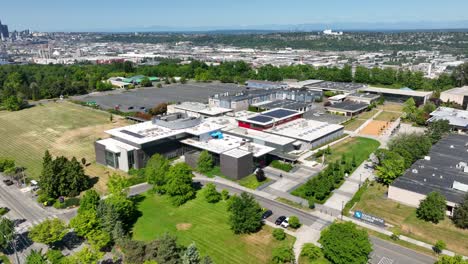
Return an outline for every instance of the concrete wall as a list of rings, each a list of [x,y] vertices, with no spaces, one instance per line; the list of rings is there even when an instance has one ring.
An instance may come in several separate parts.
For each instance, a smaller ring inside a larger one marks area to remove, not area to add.
[[[96,142],[94,144],[95,147],[96,163],[104,165],[106,165],[105,156],[105,146]]]
[[[197,167],[198,160],[201,152],[197,151],[189,151],[184,154],[185,161],[190,167],[195,168]]]
[[[402,204],[408,205],[414,207],[418,207],[421,201],[425,199],[427,195],[425,195],[407,190],[396,187],[390,185],[388,191],[388,198],[396,201],[401,203]],[[452,207],[452,211],[446,211],[447,215],[451,216],[453,212],[453,208],[457,205],[455,203],[448,201],[447,202],[447,206]]]
[[[324,144],[333,140],[343,135],[344,129],[345,128],[338,130],[321,138],[314,140],[316,141],[310,142],[309,148],[314,148]]]
[[[461,94],[453,94],[449,92],[442,92],[440,96],[440,99],[444,102],[448,102],[448,101],[457,103],[458,104],[462,106],[464,105],[464,98],[465,96]]]
[[[251,152],[250,154],[239,158],[237,158],[222,154],[220,156],[220,166],[222,174],[232,179],[237,180],[245,177],[249,175],[253,172],[254,167],[253,160],[253,156]]]

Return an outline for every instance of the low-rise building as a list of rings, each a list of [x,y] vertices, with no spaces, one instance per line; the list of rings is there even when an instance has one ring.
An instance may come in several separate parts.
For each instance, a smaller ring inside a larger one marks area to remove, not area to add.
[[[446,120],[448,121],[450,126],[455,130],[462,131],[464,132],[468,130],[468,111],[445,107],[440,107],[431,113],[430,112],[430,117],[427,122],[430,123],[439,120]]]
[[[455,88],[441,92],[440,97],[441,100],[446,103],[451,102],[459,104],[463,109],[467,109],[468,105],[468,86],[465,86],[461,87]]]
[[[383,96],[385,100],[392,101],[401,102],[405,102],[407,99],[412,98],[414,99],[417,105],[425,104],[429,100],[433,93],[432,91],[416,91],[409,89],[393,89],[389,88],[371,87],[360,88],[359,91],[364,93],[375,94]]]
[[[378,101],[381,96],[379,94],[363,93],[358,92],[358,93],[349,94],[346,99],[354,102],[365,103],[369,105],[377,101]]]
[[[461,202],[468,193],[468,136],[464,135],[450,135],[441,140],[433,146],[429,154],[423,159],[416,161],[403,175],[398,178],[389,186],[388,197],[403,204],[418,207],[421,201],[431,192],[438,192],[446,198],[447,202],[447,214],[452,215],[454,207]]]
[[[340,114],[345,116],[349,116],[351,117],[359,114],[367,109],[369,105],[365,103],[349,101],[344,101],[342,102],[333,104],[325,107],[325,109],[331,113]]]

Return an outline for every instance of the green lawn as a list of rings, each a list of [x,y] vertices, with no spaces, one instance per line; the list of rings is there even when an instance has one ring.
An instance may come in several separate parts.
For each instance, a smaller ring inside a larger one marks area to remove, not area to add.
[[[194,240],[202,255],[208,255],[213,259],[215,263],[270,263],[271,257],[272,249],[279,246],[284,245],[292,246],[294,242],[294,238],[289,236],[285,241],[276,241],[271,234],[272,228],[265,226],[262,230],[255,234],[247,235],[235,235],[230,229],[228,222],[228,215],[226,209],[226,202],[222,201],[216,204],[208,204],[201,195],[195,199],[179,207],[172,206],[167,196],[147,195],[143,201],[137,206],[143,215],[137,221],[133,229],[133,238],[138,240],[149,241],[155,239],[164,233],[167,232],[177,235],[178,241],[187,246]]]
[[[464,255],[468,255],[468,230],[464,230],[457,228],[452,224],[451,220],[447,218],[438,224],[433,224],[416,218],[415,208],[403,205],[387,198],[386,195],[388,187],[375,183],[369,186],[362,196],[359,202],[355,205],[354,210],[360,210],[364,212],[384,218],[390,224],[395,226],[394,230],[399,232],[404,235],[423,241],[430,244],[434,244],[438,240],[443,240],[447,245],[448,249]]]
[[[256,189],[260,186],[271,181],[269,178],[265,178],[267,179],[262,182],[259,182],[254,174],[248,175],[250,176],[245,177],[238,181],[238,183],[242,186],[252,189]]]
[[[359,119],[355,118],[348,121],[343,124],[344,125],[344,129],[349,131],[353,131],[357,129],[363,124],[364,124],[366,120],[362,119]]]
[[[378,116],[374,119],[378,121],[382,121],[393,122],[394,121],[401,116],[401,113],[393,112],[384,111],[378,115]]]
[[[45,150],[49,149],[52,155],[64,155],[68,157],[76,156],[79,159],[85,157],[88,162],[94,163],[95,159],[93,142],[101,137],[102,138],[106,136],[104,131],[127,123],[120,118],[114,116],[114,123],[109,122],[109,114],[88,108],[65,102],[55,103],[52,102],[15,112],[0,111],[0,156],[10,157],[16,160],[17,165],[26,167],[27,176],[33,178],[37,178],[41,172],[42,160]],[[87,173],[93,176],[99,176],[104,172],[102,166],[97,166],[93,165],[87,168]]]
[[[356,161],[358,165],[370,157],[368,156],[375,151],[381,144],[376,140],[362,137],[350,137],[332,146],[331,147],[331,155],[325,158],[328,163],[341,159],[343,153],[347,159],[351,159],[353,155],[356,157]]]
[[[379,110],[375,109],[372,109],[372,110],[364,112],[360,114],[359,114],[357,118],[362,119],[366,119],[366,120],[374,116]]]

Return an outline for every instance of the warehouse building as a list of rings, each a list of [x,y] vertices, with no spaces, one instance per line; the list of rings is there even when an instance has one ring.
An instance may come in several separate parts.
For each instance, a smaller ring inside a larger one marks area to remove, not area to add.
[[[409,89],[392,89],[388,88],[370,87],[366,87],[359,89],[360,92],[379,95],[383,96],[385,100],[390,101],[400,102],[404,102],[410,98],[414,99],[417,105],[421,105],[426,103],[430,98],[434,92],[428,91],[416,91]]]
[[[249,80],[244,84],[250,89],[275,89],[286,88],[287,86],[287,84],[282,82],[274,82],[258,80]]]
[[[447,206],[446,213],[452,216],[454,207],[461,202],[468,193],[468,136],[462,135],[451,135],[442,139],[436,144],[432,148],[429,154],[423,159],[417,161],[406,171],[404,175],[398,178],[389,186],[388,197],[403,204],[418,207],[421,200],[425,199],[427,194],[434,191],[438,192],[446,198],[447,202]]]
[[[468,105],[468,86],[464,86],[464,87],[455,88],[445,91],[441,92],[440,97],[440,99],[444,102],[453,102],[459,104],[463,109],[467,109]]]
[[[167,113],[171,114],[172,113],[183,113],[191,117],[201,117],[205,118],[222,116],[233,111],[232,109],[219,107],[211,107],[207,104],[196,102],[181,102],[183,103],[171,104],[167,106]]]
[[[362,84],[355,83],[337,82],[323,81],[325,82],[317,82],[303,86],[306,88],[312,90],[316,90],[325,92],[326,91],[331,91],[337,93],[354,93],[361,89],[366,87],[366,85]]]

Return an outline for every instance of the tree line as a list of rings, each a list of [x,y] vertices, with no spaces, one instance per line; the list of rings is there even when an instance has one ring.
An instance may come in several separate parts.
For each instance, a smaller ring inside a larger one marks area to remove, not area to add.
[[[243,84],[247,79],[254,79],[274,81],[280,81],[284,79],[295,79],[299,80],[318,79],[329,81],[366,83],[375,85],[402,86],[407,86],[414,89],[440,90],[463,85],[468,83],[468,64],[460,65],[452,75],[443,74],[437,79],[424,78],[421,72],[399,71],[390,68],[384,69],[377,68],[368,69],[364,67],[358,66],[354,74],[351,66],[347,65],[342,68],[334,67],[315,67],[308,65],[297,65],[276,67],[268,64],[255,69],[243,61],[231,62],[224,62],[216,66],[195,60],[188,64],[180,64],[179,61],[162,59],[159,65],[151,66],[145,65],[137,66],[130,62],[115,63],[104,65],[83,64],[65,65],[5,65],[0,67],[0,102],[2,107],[11,110],[18,110],[25,107],[24,100],[35,100],[55,98],[83,94],[93,91],[110,89],[109,84],[101,82],[115,76],[127,77],[136,75],[157,76],[168,80],[176,76],[184,80],[191,79],[203,82],[218,80],[222,82]]]

